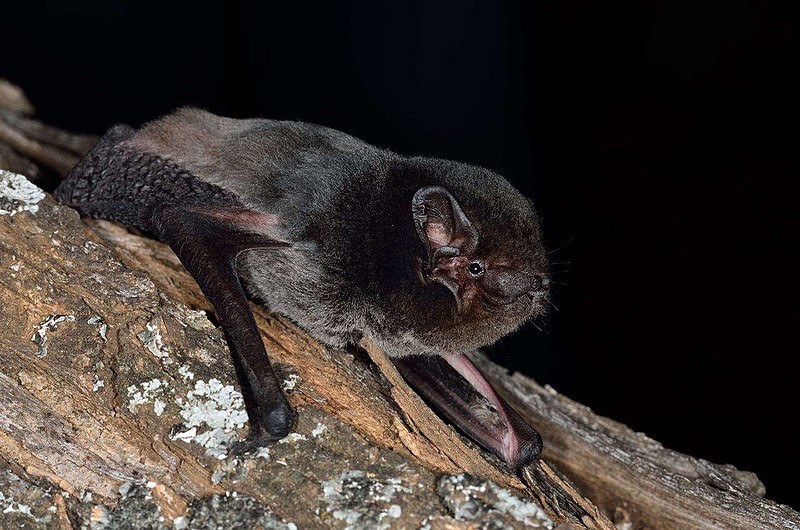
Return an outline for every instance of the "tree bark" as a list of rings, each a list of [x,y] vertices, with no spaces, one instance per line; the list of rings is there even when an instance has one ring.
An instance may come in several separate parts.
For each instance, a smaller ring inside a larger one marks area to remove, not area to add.
[[[315,342],[289,322],[253,306],[268,351],[286,382],[291,403],[300,410],[297,433],[252,457],[227,456],[224,444],[245,434],[240,398],[223,336],[205,316],[209,305],[169,248],[106,221],[81,222],[76,213],[36,194],[15,176],[0,172],[0,480],[0,528],[15,522],[44,528],[99,527],[197,527],[214,524],[297,528],[478,528],[497,520],[511,528],[548,525],[531,500],[555,523],[580,528],[800,528],[800,515],[763,497],[764,487],[753,474],[681,455],[519,374],[511,374],[479,354],[474,359],[507,400],[542,433],[546,448],[542,461],[515,474],[442,422],[404,382],[385,355],[368,342],[349,352],[331,350]],[[6,152],[31,163],[26,154],[53,169],[51,154],[76,157],[91,140],[22,120],[23,103],[14,110],[7,103],[4,123],[27,141],[52,147],[18,152],[18,144],[5,144]]]

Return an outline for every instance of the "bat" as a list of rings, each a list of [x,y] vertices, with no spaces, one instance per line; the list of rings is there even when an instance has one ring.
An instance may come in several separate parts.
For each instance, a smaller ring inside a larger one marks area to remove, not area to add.
[[[169,245],[209,299],[228,343],[250,420],[250,434],[234,450],[243,452],[282,438],[290,432],[296,417],[278,383],[246,299],[248,295],[274,312],[285,315],[322,342],[339,348],[368,338],[387,353],[409,384],[466,434],[516,468],[535,460],[542,450],[542,438],[494,390],[464,353],[489,345],[544,312],[549,281],[539,222],[531,202],[493,171],[453,161],[396,154],[330,128],[303,122],[224,118],[199,109],[184,108],[136,129],[126,125],[114,125],[56,188],[55,198],[86,216],[117,221],[138,228]]]

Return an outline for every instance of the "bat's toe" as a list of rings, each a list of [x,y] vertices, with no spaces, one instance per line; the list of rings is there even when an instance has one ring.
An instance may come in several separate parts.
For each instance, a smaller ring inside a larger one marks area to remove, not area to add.
[[[235,455],[240,455],[255,451],[262,447],[267,446],[287,436],[291,432],[296,420],[296,414],[288,403],[284,401],[251,424],[249,433],[246,439],[237,442],[232,445],[230,452]]]

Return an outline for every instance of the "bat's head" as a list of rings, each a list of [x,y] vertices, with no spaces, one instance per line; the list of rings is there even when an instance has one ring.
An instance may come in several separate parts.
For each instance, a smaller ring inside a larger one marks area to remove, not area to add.
[[[392,259],[382,261],[383,269],[394,270],[394,296],[390,297],[382,327],[396,325],[380,338],[386,352],[395,356],[408,356],[395,364],[410,384],[462,430],[515,468],[535,460],[542,450],[542,437],[496,394],[491,385],[464,354],[491,343],[544,312],[548,294],[547,261],[533,204],[499,175],[484,169],[442,160],[415,159],[402,165],[390,182],[387,208],[373,213],[391,220],[380,229],[380,237],[401,248],[401,253],[379,253]],[[443,358],[419,356],[413,354],[440,354]]]
[[[413,277],[408,280],[415,284],[408,304],[398,304],[397,312],[405,311],[406,333],[409,349],[431,353],[461,353],[488,345],[544,312],[549,288],[546,255],[542,242],[537,217],[530,202],[501,177],[487,170],[449,162],[443,171],[436,166],[438,172],[431,177],[424,171],[415,171],[415,185],[408,205],[414,234]]]

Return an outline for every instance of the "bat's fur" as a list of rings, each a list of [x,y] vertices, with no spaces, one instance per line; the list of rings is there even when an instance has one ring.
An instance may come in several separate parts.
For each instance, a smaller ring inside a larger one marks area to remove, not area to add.
[[[275,312],[285,314],[324,342],[340,346],[363,333],[375,340],[389,355],[461,353],[493,342],[543,310],[545,291],[539,291],[533,301],[524,297],[499,310],[478,305],[465,314],[455,315],[453,296],[443,285],[418,281],[418,260],[426,252],[412,225],[411,197],[422,186],[439,185],[451,192],[481,235],[476,255],[503,261],[528,274],[545,274],[547,265],[536,216],[529,201],[500,176],[488,170],[446,160],[403,156],[372,146],[339,131],[312,124],[261,119],[241,120],[219,117],[198,109],[185,109],[146,125],[125,144],[134,150],[151,153],[175,163],[201,179],[233,193],[248,207],[280,216],[283,237],[294,245],[287,251],[253,251],[243,256],[240,271],[251,294]]]

